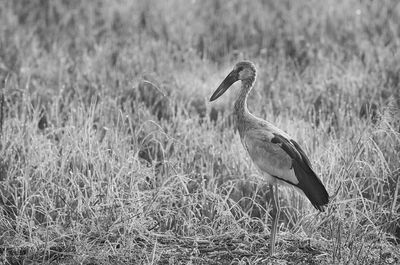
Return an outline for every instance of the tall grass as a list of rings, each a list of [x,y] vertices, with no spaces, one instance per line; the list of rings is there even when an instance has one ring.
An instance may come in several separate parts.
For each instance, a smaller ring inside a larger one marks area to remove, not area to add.
[[[126,264],[139,263],[202,264],[293,263],[310,264],[395,264],[399,262],[400,214],[399,188],[400,166],[400,52],[400,5],[395,1],[366,2],[362,1],[161,1],[30,1],[20,0],[0,2],[0,76],[1,80],[0,151],[0,246],[2,263]],[[276,257],[268,257],[269,218],[268,187],[242,148],[231,113],[236,86],[215,104],[207,104],[208,97],[235,63],[242,59],[254,60],[259,71],[256,87],[249,99],[250,110],[288,132],[301,143],[332,197],[326,212],[318,214],[303,196],[288,188],[280,188],[280,199],[283,210],[279,231]]]

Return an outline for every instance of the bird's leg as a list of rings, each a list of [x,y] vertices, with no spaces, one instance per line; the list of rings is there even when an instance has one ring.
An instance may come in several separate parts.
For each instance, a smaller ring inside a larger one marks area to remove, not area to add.
[[[276,184],[272,185],[272,183],[270,186],[272,203],[272,207],[273,207],[271,215],[272,215],[272,224],[270,240],[270,256],[274,255],[275,249],[275,245],[277,229],[278,222],[280,214],[280,206],[279,201],[278,188]],[[274,188],[275,186],[275,190],[274,192]]]

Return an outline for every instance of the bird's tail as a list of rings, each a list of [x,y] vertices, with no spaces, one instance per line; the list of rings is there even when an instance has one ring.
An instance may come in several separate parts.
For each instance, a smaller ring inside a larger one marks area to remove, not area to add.
[[[329,195],[321,181],[312,169],[308,166],[301,165],[301,164],[294,160],[293,166],[295,173],[296,177],[298,178],[299,182],[296,186],[301,189],[316,209],[320,211],[324,211],[324,207],[329,201]]]

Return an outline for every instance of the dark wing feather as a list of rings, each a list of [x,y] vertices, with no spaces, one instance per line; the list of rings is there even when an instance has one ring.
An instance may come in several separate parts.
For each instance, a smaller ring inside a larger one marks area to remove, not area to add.
[[[279,144],[284,151],[292,158],[292,166],[294,170],[296,176],[299,182],[296,186],[301,189],[316,209],[324,211],[323,206],[329,202],[329,196],[324,186],[321,181],[311,167],[311,163],[299,145],[293,140],[289,140],[283,136],[278,134],[274,133],[274,136],[271,140],[272,143]]]

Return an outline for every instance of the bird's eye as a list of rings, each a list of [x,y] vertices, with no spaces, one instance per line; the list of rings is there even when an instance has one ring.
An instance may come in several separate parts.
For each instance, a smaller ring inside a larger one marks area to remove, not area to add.
[[[243,68],[244,67],[240,66],[237,68],[237,72],[239,72],[243,70]]]

